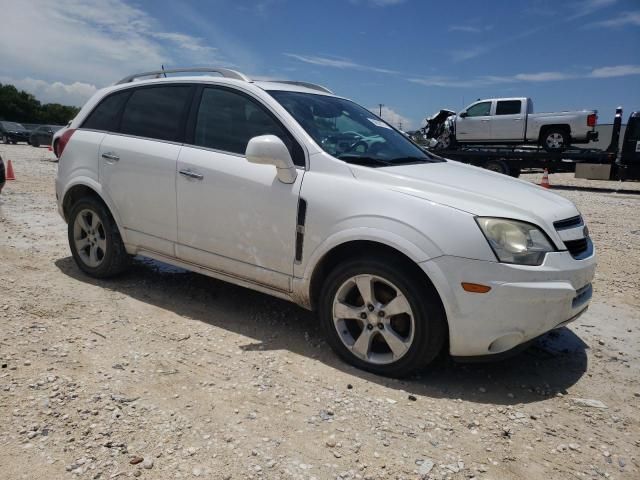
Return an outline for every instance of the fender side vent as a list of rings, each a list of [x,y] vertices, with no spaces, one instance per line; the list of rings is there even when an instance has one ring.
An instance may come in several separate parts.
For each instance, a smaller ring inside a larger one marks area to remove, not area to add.
[[[303,198],[299,198],[297,218],[296,229],[295,254],[295,261],[299,263],[302,259],[303,253],[303,248],[305,227],[307,206],[307,202]]]

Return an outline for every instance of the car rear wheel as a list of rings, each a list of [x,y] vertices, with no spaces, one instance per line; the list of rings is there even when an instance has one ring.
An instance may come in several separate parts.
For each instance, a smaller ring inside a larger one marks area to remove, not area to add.
[[[80,269],[92,277],[105,278],[116,275],[124,271],[130,265],[130,256],[127,254],[116,224],[108,210],[103,203],[94,197],[84,197],[74,204],[71,210],[68,221],[68,238],[73,258]]]
[[[542,141],[542,145],[544,149],[550,152],[560,152],[566,149],[569,145],[569,136],[565,130],[557,129],[549,129],[543,134]]]
[[[382,260],[365,257],[342,263],[331,272],[326,280],[322,290],[319,304],[321,321],[329,344],[339,356],[352,365],[377,374],[395,377],[406,376],[428,365],[440,352],[444,343],[446,319],[439,298],[434,288],[395,258]]]
[[[30,140],[30,144],[34,147],[39,147],[40,145],[39,140],[38,142],[37,138],[33,138],[35,139]]]

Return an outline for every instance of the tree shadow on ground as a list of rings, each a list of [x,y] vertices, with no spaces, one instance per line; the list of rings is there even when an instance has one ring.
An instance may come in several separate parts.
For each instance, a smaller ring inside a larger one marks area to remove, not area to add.
[[[314,314],[291,303],[267,295],[148,259],[137,257],[131,269],[125,274],[115,279],[99,280],[87,276],[80,271],[70,256],[54,262],[60,271],[78,281],[112,290],[140,301],[210,325],[248,337],[254,340],[240,347],[245,350],[286,350],[311,358],[343,373],[393,389],[404,390],[407,394],[432,398],[450,398],[485,404],[509,405],[538,402],[558,393],[564,392],[581,378],[587,368],[587,345],[567,327],[553,331],[537,340],[527,349],[507,359],[478,363],[459,363],[444,355],[426,371],[413,377],[401,380],[385,378],[351,367],[338,358],[323,339],[322,332]]]

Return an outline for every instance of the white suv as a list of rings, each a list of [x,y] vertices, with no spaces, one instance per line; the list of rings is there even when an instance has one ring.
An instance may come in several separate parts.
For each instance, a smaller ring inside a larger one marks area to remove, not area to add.
[[[164,71],[134,75],[96,93],[67,128],[56,135],[53,146],[60,159],[56,187],[59,211],[68,224],[68,237],[73,256],[80,269],[94,277],[107,277],[124,271],[132,255],[142,255],[273,295],[317,311],[331,346],[343,359],[359,367],[383,375],[404,376],[430,363],[446,345],[455,358],[503,353],[576,318],[588,307],[595,268],[595,252],[580,213],[570,201],[532,184],[425,153],[395,129],[368,110],[317,85],[300,82],[255,81],[228,69],[195,69],[220,75],[158,78]]]

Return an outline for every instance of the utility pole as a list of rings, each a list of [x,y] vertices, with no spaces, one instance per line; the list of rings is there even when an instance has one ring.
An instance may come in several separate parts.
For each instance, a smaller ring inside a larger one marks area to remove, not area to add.
[[[381,119],[382,117],[382,107],[384,106],[381,102],[379,105],[379,115]]]

